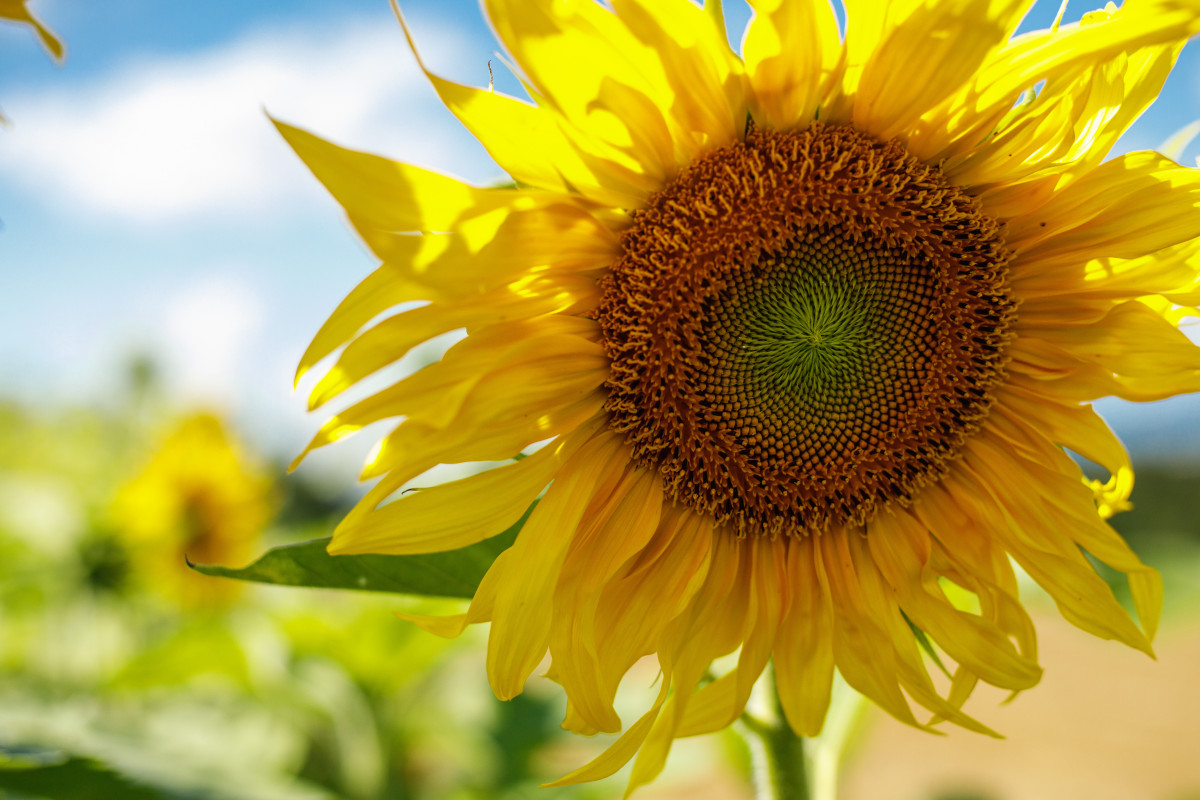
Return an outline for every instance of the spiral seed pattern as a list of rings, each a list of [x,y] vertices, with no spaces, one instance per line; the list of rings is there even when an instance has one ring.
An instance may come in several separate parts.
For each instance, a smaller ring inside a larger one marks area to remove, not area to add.
[[[848,128],[815,124],[800,132],[748,131],[745,141],[712,152],[691,165],[638,212],[623,237],[623,255],[604,278],[596,315],[611,362],[607,405],[611,426],[625,434],[639,463],[655,466],[675,501],[713,515],[742,534],[799,535],[863,523],[887,503],[908,504],[923,485],[941,476],[991,406],[991,390],[1004,379],[1006,348],[1016,311],[1007,286],[1007,254],[999,224],[982,213],[978,202],[950,184],[938,170],[915,159],[897,142],[882,143]]]

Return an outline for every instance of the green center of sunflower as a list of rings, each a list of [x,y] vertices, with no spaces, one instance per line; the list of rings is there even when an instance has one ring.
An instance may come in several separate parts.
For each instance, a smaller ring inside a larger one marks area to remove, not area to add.
[[[745,141],[712,152],[692,164],[637,212],[623,238],[623,254],[602,282],[603,295],[596,314],[611,363],[607,405],[611,426],[627,435],[637,461],[657,468],[674,500],[714,516],[742,533],[801,534],[863,523],[883,504],[910,502],[919,487],[941,476],[990,407],[992,389],[1001,381],[1015,308],[1007,290],[1007,258],[998,224],[981,213],[978,203],[894,142],[880,143],[851,129],[813,125],[801,132],[749,131]]]
[[[907,319],[895,312],[932,299],[932,284],[918,269],[884,251],[819,239],[794,241],[786,251],[763,258],[751,269],[732,272],[717,300],[707,305],[712,320],[704,339],[704,349],[719,356],[719,370],[693,370],[710,396],[730,400],[730,410],[748,424],[757,421],[771,424],[774,434],[795,439],[798,447],[817,437],[800,437],[797,432],[806,430],[818,434],[840,415],[860,406],[865,421],[888,406],[887,396],[906,389],[901,384],[913,377],[895,368],[905,362],[905,354],[919,351],[929,333],[930,319]]]

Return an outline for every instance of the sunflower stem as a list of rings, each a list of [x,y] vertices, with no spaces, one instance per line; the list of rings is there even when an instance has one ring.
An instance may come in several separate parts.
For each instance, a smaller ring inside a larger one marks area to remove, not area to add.
[[[742,714],[741,725],[751,756],[756,800],[811,800],[810,781],[803,739],[794,733],[784,716],[772,678],[771,691],[775,701],[773,718],[769,723],[748,713]]]

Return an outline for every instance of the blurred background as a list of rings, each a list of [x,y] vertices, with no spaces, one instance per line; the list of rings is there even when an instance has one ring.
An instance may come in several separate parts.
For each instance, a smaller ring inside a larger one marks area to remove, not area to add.
[[[340,299],[374,266],[331,200],[276,135],[263,111],[337,141],[488,184],[502,177],[480,146],[444,111],[420,74],[385,0],[33,1],[30,8],[67,43],[67,61],[54,65],[29,28],[0,21],[0,109],[10,121],[0,142],[0,798],[619,798],[625,777],[578,789],[535,790],[590,758],[606,744],[559,732],[564,701],[554,685],[539,678],[514,702],[497,703],[486,687],[480,632],[446,643],[393,618],[391,611],[453,607],[446,601],[242,585],[192,574],[184,560],[243,566],[269,546],[325,536],[363,490],[353,481],[373,432],[316,453],[290,477],[284,468],[320,424],[291,389],[292,372],[310,337]],[[1031,586],[1047,676],[1039,688],[1011,703],[981,690],[969,709],[1010,738],[997,742],[955,730],[939,738],[911,731],[869,710],[859,723],[843,775],[846,799],[995,800],[1002,798],[1200,798],[1200,479],[1200,401],[1182,398],[1142,407],[1104,400],[1100,410],[1127,443],[1139,471],[1134,510],[1114,520],[1144,559],[1164,572],[1168,595],[1156,662],[1073,630]],[[520,95],[473,0],[412,0],[403,4],[429,67],[464,84],[487,85],[490,61],[498,90]],[[666,775],[638,797],[746,798],[747,755],[735,735],[679,743]],[[1117,148],[1156,148],[1200,115],[1200,46],[1187,48],[1162,97]],[[437,357],[446,340],[417,350],[395,369],[408,370]],[[1025,27],[1047,27],[1058,6],[1039,2]],[[740,1],[725,9],[736,41],[749,13]],[[656,679],[652,663],[631,681]],[[1181,153],[1182,163],[1196,163],[1194,144]],[[380,374],[363,392],[396,377]]]

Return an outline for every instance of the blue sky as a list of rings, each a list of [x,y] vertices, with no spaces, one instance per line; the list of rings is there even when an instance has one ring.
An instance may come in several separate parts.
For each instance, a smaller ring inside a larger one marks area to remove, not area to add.
[[[0,105],[14,125],[0,134],[0,290],[0,369],[6,377],[2,393],[43,402],[102,402],[116,393],[122,366],[136,352],[154,355],[178,404],[209,404],[231,411],[272,449],[295,450],[316,427],[290,389],[290,374],[308,339],[339,299],[374,265],[347,229],[338,209],[278,137],[263,110],[360,148],[398,155],[480,182],[495,179],[497,170],[477,143],[444,111],[417,71],[387,2],[188,3],[124,0],[104,4],[41,0],[32,7],[68,44],[68,62],[56,68],[25,28],[0,24]],[[435,16],[419,3],[408,10],[430,62],[462,80],[485,81],[494,43],[473,2],[441,2]]]
[[[308,339],[342,296],[374,266],[348,231],[336,206],[275,135],[262,110],[341,142],[485,183],[500,176],[482,149],[441,107],[417,70],[386,0],[105,0],[33,0],[32,9],[68,43],[66,65],[54,66],[26,28],[0,23],[0,107],[14,124],[0,135],[0,372],[0,395],[53,403],[103,402],[113,397],[122,366],[136,352],[157,356],[179,404],[214,404],[231,412],[268,447],[282,453],[297,449],[318,424],[291,392],[290,374]],[[466,83],[485,85],[496,45],[473,0],[403,3],[427,62],[439,73]],[[1154,147],[1200,115],[1200,45],[1186,51],[1163,96],[1117,149]],[[1123,404],[1107,403],[1104,410],[1136,452],[1157,453],[1167,446],[1200,452],[1200,432],[1179,437],[1179,423],[1200,413],[1194,400],[1161,403],[1160,413],[1129,413]],[[1058,4],[1039,3],[1026,26],[1045,27]],[[732,30],[741,28],[749,12],[738,0],[727,1]],[[517,86],[496,63],[497,89],[516,94]],[[1067,10],[1071,20],[1092,6],[1081,4]]]

